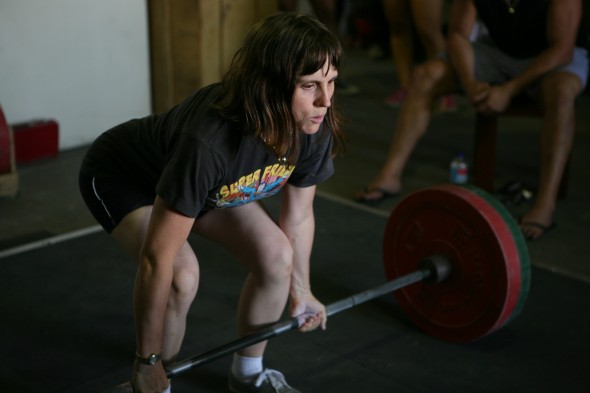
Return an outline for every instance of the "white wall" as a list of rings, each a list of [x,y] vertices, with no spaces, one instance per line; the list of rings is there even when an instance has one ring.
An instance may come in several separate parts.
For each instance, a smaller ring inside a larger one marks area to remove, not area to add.
[[[145,0],[0,0],[0,102],[8,122],[12,123],[39,118],[55,118],[60,126],[60,150],[88,144],[103,131],[118,123],[131,118],[149,114],[151,106],[150,90],[147,11]]]

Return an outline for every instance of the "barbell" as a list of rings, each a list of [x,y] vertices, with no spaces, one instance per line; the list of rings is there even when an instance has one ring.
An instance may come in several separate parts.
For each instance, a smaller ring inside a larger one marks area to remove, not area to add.
[[[484,337],[496,331],[514,319],[521,311],[526,301],[530,284],[530,266],[527,246],[517,224],[505,207],[492,196],[477,187],[445,184],[416,191],[403,198],[396,206],[387,220],[383,240],[383,264],[388,281],[378,286],[350,296],[326,306],[327,315],[330,316],[392,292],[400,307],[411,321],[426,334],[439,339],[455,343],[470,342]],[[299,328],[305,320],[306,315],[283,320],[250,334],[203,353],[176,363],[166,368],[167,377],[171,378],[190,369],[216,360],[244,348]],[[105,392],[109,393],[134,392],[129,381]]]

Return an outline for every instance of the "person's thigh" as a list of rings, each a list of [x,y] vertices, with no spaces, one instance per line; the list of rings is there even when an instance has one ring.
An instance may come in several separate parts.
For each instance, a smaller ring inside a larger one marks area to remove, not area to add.
[[[478,81],[485,82],[492,84],[501,84],[509,80],[509,75],[513,74],[524,67],[524,63],[520,66],[512,59],[507,56],[494,46],[484,41],[473,42],[474,64],[474,73],[475,77]]]
[[[174,274],[173,278],[172,293],[178,296],[172,297],[169,304],[174,304],[181,307],[186,311],[194,298],[199,284],[199,266],[197,257],[189,243],[185,241],[175,257],[173,269]],[[121,248],[131,256],[135,261],[139,260],[140,251],[146,237],[153,208],[152,205],[136,209],[127,214],[114,229],[111,233],[111,235]]]
[[[412,14],[414,23],[419,32],[433,32],[433,34],[438,34],[442,35],[442,22],[443,0],[411,0]]]
[[[125,251],[136,260],[138,257],[145,238],[153,206],[145,206],[132,211],[123,217],[111,233],[112,236],[121,247]]]
[[[290,261],[292,257],[292,249],[289,241],[284,233],[263,206],[261,202],[252,202],[238,207],[216,210],[209,212],[197,219],[193,228],[194,232],[215,242],[227,249],[242,263],[251,271],[264,270],[271,268],[270,264],[280,265],[281,262]]]
[[[474,65],[476,79],[493,84],[501,84],[513,78],[525,70],[533,59],[532,58],[520,59],[513,58],[505,54],[494,46],[485,41],[483,42],[477,42],[473,44],[475,60]],[[582,89],[586,86],[588,78],[589,61],[587,49],[576,47],[573,52],[573,56],[571,62],[559,67],[547,74],[547,76],[556,73],[568,73],[578,78],[581,84]],[[539,83],[533,83],[525,90],[528,95],[535,98],[539,93]]]
[[[410,31],[412,24],[410,15],[411,17],[410,0],[383,0],[383,7],[386,19],[390,25],[390,30],[396,32]]]

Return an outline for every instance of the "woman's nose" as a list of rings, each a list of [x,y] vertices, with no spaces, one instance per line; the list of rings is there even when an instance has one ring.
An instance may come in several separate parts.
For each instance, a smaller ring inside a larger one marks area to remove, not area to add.
[[[316,102],[318,106],[326,107],[330,107],[331,105],[331,100],[333,92],[333,89],[327,86],[325,86],[320,89],[319,90],[319,95],[316,101]]]

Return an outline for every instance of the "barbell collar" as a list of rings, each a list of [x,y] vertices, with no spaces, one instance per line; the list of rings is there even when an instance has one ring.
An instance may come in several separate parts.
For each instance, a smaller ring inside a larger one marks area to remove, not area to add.
[[[450,275],[452,271],[452,266],[449,259],[445,256],[441,254],[436,254],[423,259],[419,262],[418,266],[420,270],[428,270],[429,272],[428,277],[425,277],[423,281],[430,284],[435,284],[440,283],[446,280]]]

